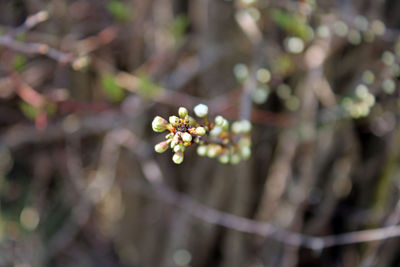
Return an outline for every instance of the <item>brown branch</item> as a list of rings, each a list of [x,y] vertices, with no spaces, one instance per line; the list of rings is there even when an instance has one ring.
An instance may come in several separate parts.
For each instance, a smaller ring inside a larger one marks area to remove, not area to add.
[[[45,44],[39,43],[26,43],[18,41],[7,35],[2,35],[4,36],[0,36],[0,46],[3,46],[15,51],[20,52],[26,54],[33,54],[44,55],[59,62],[63,64],[69,63],[75,58],[69,53],[65,53],[53,48],[52,48]]]
[[[149,172],[144,172],[147,176],[148,181],[153,185],[159,195],[163,200],[180,208],[197,218],[209,223],[218,225],[241,232],[248,233],[271,238],[279,242],[289,245],[308,248],[315,250],[319,250],[335,246],[369,242],[391,238],[400,237],[400,226],[392,226],[369,230],[350,232],[341,234],[318,237],[287,231],[271,224],[250,219],[238,216],[207,207],[201,204],[184,194],[176,192],[161,182],[160,177],[149,178]],[[147,162],[146,170],[150,166],[155,166],[155,162]]]
[[[42,10],[40,11],[27,17],[23,24],[12,30],[7,36],[14,37],[19,34],[28,31],[33,28],[40,23],[45,21],[49,18],[49,14],[48,11],[44,10]]]
[[[270,223],[258,221],[243,217],[238,216],[208,207],[198,202],[185,194],[177,192],[164,183],[162,172],[156,162],[148,157],[143,156],[148,153],[138,152],[138,146],[143,150],[151,151],[146,143],[142,142],[132,134],[131,143],[121,143],[127,147],[143,160],[142,168],[145,178],[155,190],[161,200],[180,208],[195,217],[208,223],[221,226],[244,233],[248,233],[270,238],[287,245],[298,247],[303,247],[318,251],[330,247],[384,240],[400,236],[400,225],[383,227],[382,228],[350,232],[336,235],[329,235],[318,237],[290,231],[278,227]]]
[[[62,64],[72,64],[78,61],[79,57],[75,57],[71,52],[63,52],[54,48],[53,48],[46,44],[33,42],[23,42],[15,40],[14,37],[18,34],[28,31],[38,24],[47,20],[49,16],[48,11],[41,11],[28,17],[24,23],[18,27],[14,29],[9,33],[4,35],[0,35],[0,46],[3,46],[12,50],[26,54],[36,55],[44,55]],[[97,34],[89,37],[80,41],[76,45],[80,53],[87,54],[110,42],[115,39],[119,29],[114,26],[108,26]]]

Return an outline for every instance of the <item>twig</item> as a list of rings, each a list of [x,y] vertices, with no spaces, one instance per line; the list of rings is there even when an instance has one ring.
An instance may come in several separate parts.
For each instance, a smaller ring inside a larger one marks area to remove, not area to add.
[[[294,232],[287,231],[268,223],[253,220],[213,209],[205,206],[197,202],[185,194],[179,193],[169,188],[161,182],[160,177],[150,177],[149,171],[144,171],[147,179],[155,188],[157,192],[163,200],[168,202],[184,210],[193,216],[209,223],[223,226],[241,232],[259,235],[264,237],[268,237],[285,244],[290,245],[309,248],[315,250],[319,250],[335,246],[368,242],[387,239],[400,236],[400,226],[392,226],[369,230],[350,232],[342,234],[317,237]],[[144,170],[152,168],[157,164],[149,161],[144,165]],[[157,172],[152,171],[153,174]]]
[[[48,12],[42,10],[35,14],[28,17],[22,25],[13,30],[8,34],[0,36],[0,46],[3,46],[15,51],[17,51],[26,54],[38,54],[45,55],[61,63],[67,63],[72,61],[73,59],[72,55],[68,53],[64,53],[48,46],[48,45],[40,43],[26,43],[15,40],[14,37],[18,34],[25,32],[33,28],[38,24],[47,20],[49,16]]]
[[[49,14],[48,11],[44,10],[41,10],[35,14],[28,16],[24,23],[11,31],[8,35],[8,36],[13,37],[21,33],[28,31],[33,28],[40,23],[45,21],[49,18]]]
[[[285,244],[294,246],[307,248],[318,251],[331,247],[345,245],[369,242],[380,240],[384,240],[400,236],[400,225],[394,226],[390,226],[369,230],[356,231],[335,235],[330,235],[318,237],[290,231],[278,227],[270,223],[258,221],[235,215],[208,207],[198,202],[185,194],[177,192],[167,186],[164,182],[162,172],[157,163],[148,157],[144,156],[143,150],[150,150],[147,144],[135,138],[138,143],[136,147],[123,143],[123,145],[129,148],[143,160],[142,168],[145,178],[153,187],[161,199],[166,202],[184,210],[192,216],[209,223],[221,226],[244,233],[248,233],[270,238]],[[138,147],[141,147],[141,152],[138,152]]]
[[[20,52],[26,54],[35,54],[44,55],[57,61],[64,64],[71,62],[74,58],[71,53],[65,53],[53,48],[52,48],[45,44],[39,43],[25,43],[18,41],[7,35],[2,35],[4,36],[0,36],[0,46],[3,46],[15,51]]]

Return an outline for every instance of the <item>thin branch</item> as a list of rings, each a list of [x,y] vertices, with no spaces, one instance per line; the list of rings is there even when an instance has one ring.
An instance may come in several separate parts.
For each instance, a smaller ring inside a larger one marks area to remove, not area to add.
[[[14,29],[9,33],[5,35],[0,36],[0,45],[8,48],[12,50],[26,54],[36,54],[45,55],[61,63],[70,63],[73,59],[72,55],[68,53],[64,53],[48,46],[48,45],[40,43],[26,43],[15,40],[14,37],[17,35],[28,31],[40,23],[46,21],[49,17],[48,11],[42,10],[35,14],[27,17],[24,23],[18,27]]]
[[[149,146],[132,135],[132,139],[135,140],[135,146],[124,143],[122,145],[126,146],[139,156],[143,161],[142,167],[145,178],[153,187],[162,200],[178,207],[195,217],[208,223],[221,226],[244,233],[248,233],[270,238],[287,245],[307,248],[318,251],[331,247],[345,245],[370,242],[374,241],[383,240],[400,236],[400,225],[383,227],[377,229],[357,231],[334,235],[330,235],[318,237],[290,231],[278,227],[270,223],[258,221],[235,215],[208,207],[198,202],[185,194],[177,192],[164,183],[162,172],[159,166],[155,161],[144,156],[147,153],[138,152],[138,146],[142,152],[144,150],[150,151]]]
[[[61,63],[65,64],[70,62],[75,58],[69,53],[65,53],[53,48],[52,48],[45,44],[39,43],[26,43],[18,41],[7,35],[2,35],[4,36],[0,36],[0,46],[3,46],[15,51],[20,52],[26,54],[35,54],[44,55]]]
[[[203,205],[197,202],[185,194],[179,193],[171,189],[161,182],[154,182],[154,179],[147,178],[155,188],[157,192],[163,200],[184,210],[193,216],[209,223],[223,226],[241,232],[259,235],[264,237],[268,237],[285,244],[290,245],[309,248],[315,250],[319,250],[335,246],[368,242],[392,238],[400,236],[400,226],[390,226],[377,229],[351,232],[337,235],[331,235],[319,237],[312,236],[294,232],[287,231],[271,224],[253,220],[213,209]],[[154,162],[148,162],[151,166],[155,166]]]
[[[24,23],[19,26],[11,31],[7,36],[14,37],[19,34],[22,33],[26,32],[33,28],[37,25],[49,19],[49,15],[48,11],[44,10],[42,10],[32,15],[28,16]]]

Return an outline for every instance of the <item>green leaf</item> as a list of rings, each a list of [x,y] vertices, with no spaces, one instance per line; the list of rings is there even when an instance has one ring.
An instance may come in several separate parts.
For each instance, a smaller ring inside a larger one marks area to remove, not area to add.
[[[288,33],[296,36],[305,40],[309,40],[312,36],[312,30],[308,24],[307,26],[307,21],[297,14],[295,13],[285,12],[274,8],[271,12],[271,19],[281,28]]]
[[[101,78],[101,82],[103,91],[108,99],[113,102],[119,102],[123,100],[124,96],[125,96],[124,91],[116,82],[115,77],[110,74],[104,74]]]
[[[27,60],[26,56],[25,56],[21,54],[18,54],[14,57],[13,62],[13,69],[18,72],[22,71],[26,64]]]
[[[189,24],[188,22],[188,18],[184,15],[178,15],[173,21],[170,26],[170,32],[174,39],[176,44],[178,45],[182,43],[184,41],[185,33]]]
[[[107,8],[111,15],[117,20],[121,22],[125,22],[130,20],[131,18],[131,9],[124,3],[118,0],[112,0],[108,2]]]
[[[24,101],[22,101],[19,103],[19,107],[22,113],[29,119],[34,120],[36,117],[40,112],[41,111],[37,108]]]

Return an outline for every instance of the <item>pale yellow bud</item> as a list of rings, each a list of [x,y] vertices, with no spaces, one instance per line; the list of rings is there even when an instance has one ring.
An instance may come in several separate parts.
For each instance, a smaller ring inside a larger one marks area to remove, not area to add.
[[[176,152],[173,156],[172,159],[175,164],[181,164],[183,162],[184,156],[182,151],[180,151]]]
[[[157,132],[161,132],[165,131],[168,124],[168,122],[163,118],[159,116],[157,116],[153,119],[152,123],[152,127],[153,131]]]

